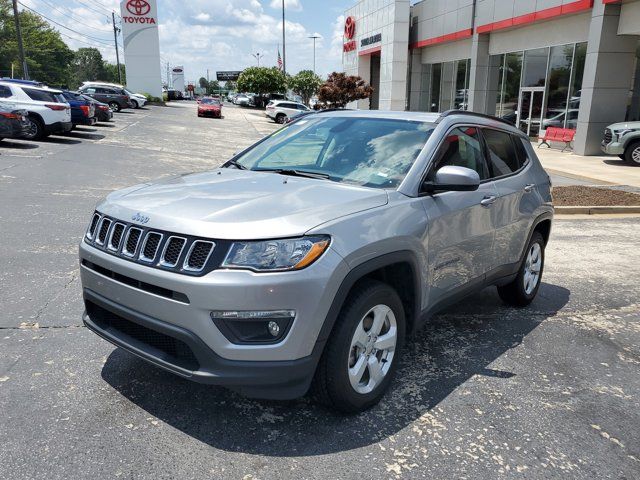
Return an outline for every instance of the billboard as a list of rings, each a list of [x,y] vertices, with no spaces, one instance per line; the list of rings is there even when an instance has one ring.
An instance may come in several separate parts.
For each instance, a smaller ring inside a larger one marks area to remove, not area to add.
[[[157,0],[121,0],[120,9],[122,20],[122,27],[124,54],[125,59],[127,87],[134,92],[144,92],[158,97],[162,97],[162,87],[159,42],[157,7]]]
[[[172,69],[171,76],[172,74],[172,88],[181,92],[185,90],[184,71],[184,66],[177,66]]]
[[[242,72],[243,71],[220,71],[216,72],[216,77],[218,81],[237,81],[239,76]]]

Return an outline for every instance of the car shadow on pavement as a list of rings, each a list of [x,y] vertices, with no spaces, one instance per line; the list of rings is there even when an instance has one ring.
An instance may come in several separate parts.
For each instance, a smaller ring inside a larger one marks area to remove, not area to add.
[[[78,144],[83,143],[79,140],[78,140],[71,138],[66,138],[66,136],[50,136],[40,140],[45,143],[66,144],[70,145],[74,144]]]
[[[603,160],[603,164],[604,163],[611,166],[621,167],[633,169],[634,168],[638,168],[634,165],[631,165],[627,163],[622,159],[611,157],[613,158]]]
[[[5,139],[0,143],[0,148],[15,149],[22,150],[39,148],[39,145],[36,143],[27,143],[27,141],[16,141]]]
[[[377,407],[358,415],[342,415],[329,410],[306,398],[289,402],[258,401],[249,399],[219,387],[196,384],[155,368],[121,349],[116,349],[109,355],[102,371],[103,379],[127,399],[166,424],[219,450],[271,456],[313,456],[364,447],[378,442],[395,434],[409,426],[420,429],[438,429],[438,423],[432,411],[445,398],[475,375],[492,378],[496,381],[507,382],[519,373],[492,369],[488,366],[507,351],[518,346],[526,336],[548,318],[554,316],[569,301],[570,291],[560,286],[544,283],[535,302],[526,309],[512,309],[501,304],[493,288],[468,298],[455,307],[436,316],[405,346],[402,364],[389,391]]]
[[[79,131],[81,130],[75,131],[66,133],[64,136],[68,138],[75,138],[85,140],[100,140],[105,138],[105,135],[101,134],[92,133],[89,131]]]

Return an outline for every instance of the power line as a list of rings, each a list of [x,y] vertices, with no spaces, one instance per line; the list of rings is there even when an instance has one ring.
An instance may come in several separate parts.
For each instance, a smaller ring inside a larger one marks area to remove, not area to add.
[[[89,5],[79,0],[74,0],[75,2],[80,4],[87,8],[95,13],[106,16],[108,19],[111,12],[102,7],[103,11],[100,11]]]
[[[77,18],[73,12],[67,7],[62,6],[58,7],[52,4],[46,0],[38,0],[66,16],[75,21],[81,24],[85,22]],[[97,29],[95,30],[106,31],[111,32],[111,27],[106,30],[102,28],[91,27]],[[70,13],[67,13],[59,8],[63,8]]]
[[[66,26],[50,18],[23,4],[22,2],[18,1],[21,6],[27,9],[37,15],[49,21],[50,22],[55,24],[72,32],[82,36],[93,40],[99,43],[106,45],[111,46],[110,41],[83,33]]]
[[[112,10],[104,5],[102,2],[95,0],[82,0],[84,1],[88,1],[93,4],[95,4],[99,8],[109,13],[109,14],[112,13]],[[79,0],[75,0],[77,1]]]

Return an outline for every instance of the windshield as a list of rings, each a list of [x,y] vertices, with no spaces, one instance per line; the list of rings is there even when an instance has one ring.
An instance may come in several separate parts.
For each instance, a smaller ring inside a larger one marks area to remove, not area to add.
[[[395,188],[401,183],[435,127],[432,123],[381,118],[319,117],[312,116],[298,121],[276,132],[246,153],[235,159],[238,167],[258,171],[293,170],[320,174],[333,181],[377,188]]]
[[[202,104],[218,104],[220,103],[219,100],[211,98],[202,98],[201,101]]]

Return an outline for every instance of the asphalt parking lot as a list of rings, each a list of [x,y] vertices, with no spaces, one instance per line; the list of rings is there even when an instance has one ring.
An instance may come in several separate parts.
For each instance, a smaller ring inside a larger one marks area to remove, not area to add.
[[[277,128],[261,112],[225,106],[223,120],[197,118],[193,102],[116,114],[115,121],[40,142],[5,141],[0,144],[0,472],[0,479],[173,479],[209,479],[538,478],[640,478],[640,217],[557,218],[547,252],[546,269],[538,298],[529,308],[518,310],[503,306],[491,288],[436,317],[407,347],[397,379],[380,405],[359,416],[338,416],[306,399],[282,403],[249,400],[221,388],[193,384],[152,367],[95,336],[81,325],[82,304],[76,251],[97,200],[114,189],[162,176],[214,168],[235,151]]]

